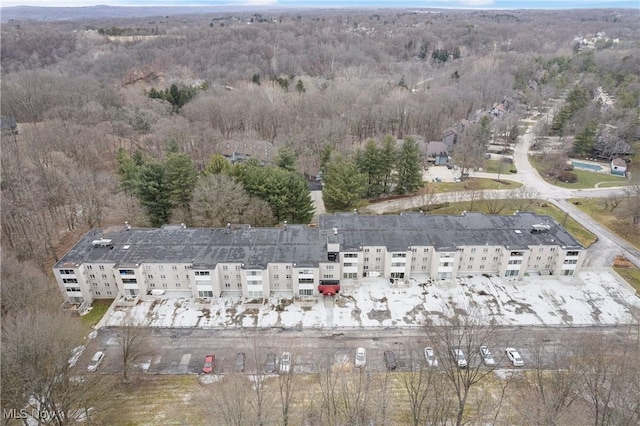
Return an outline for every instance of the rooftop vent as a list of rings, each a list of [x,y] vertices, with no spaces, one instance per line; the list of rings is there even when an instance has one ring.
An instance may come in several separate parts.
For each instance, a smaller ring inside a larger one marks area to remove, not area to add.
[[[124,245],[122,249],[125,250],[129,250],[130,246],[131,245]]]
[[[519,230],[517,229],[513,231],[517,234],[521,234],[522,233],[521,230]]]
[[[107,247],[112,246],[112,241],[111,239],[107,239],[101,238],[102,239],[94,240],[92,241],[92,245],[95,247]]]
[[[334,235],[338,235],[338,229],[337,227],[333,227],[333,231]]]

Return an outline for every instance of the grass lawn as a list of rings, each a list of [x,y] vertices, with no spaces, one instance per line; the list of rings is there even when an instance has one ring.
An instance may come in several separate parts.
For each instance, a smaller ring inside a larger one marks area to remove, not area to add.
[[[556,186],[573,189],[581,189],[594,188],[599,183],[610,186],[623,186],[628,184],[628,180],[622,177],[606,174],[575,169],[571,171],[578,177],[578,181],[575,183],[567,183],[558,181],[554,178],[546,178],[544,170],[544,162],[540,157],[529,156],[530,163],[534,166],[540,175],[549,183]]]
[[[632,286],[633,286],[636,292],[640,292],[640,269],[634,268],[614,267],[613,269],[621,276]]]
[[[512,174],[510,170],[516,170],[515,164],[511,164],[498,160],[485,160],[483,166],[483,171],[487,173],[494,173],[503,175],[507,175]]]
[[[521,183],[512,181],[481,178],[469,178],[462,182],[452,182],[428,183],[438,193],[450,192],[465,191],[470,189],[479,190],[511,189],[515,189],[521,187]]]
[[[548,215],[554,218],[557,222],[565,227],[565,229],[585,247],[588,247],[596,241],[596,236],[581,225],[576,221],[554,206],[538,200],[527,209],[541,215]],[[466,202],[450,203],[429,211],[430,214],[460,214],[464,211],[477,211],[489,214],[487,206],[483,201],[475,201],[471,210],[471,202]],[[516,209],[508,199],[507,204],[500,214],[513,214]]]
[[[108,309],[111,304],[113,303],[114,299],[95,299],[91,305],[93,309],[83,316],[81,316],[82,323],[90,327],[96,325],[104,315]]]
[[[614,214],[606,208],[602,199],[596,198],[579,198],[570,200],[575,206],[591,216],[615,234],[640,250],[640,230],[638,227],[630,226],[627,221],[622,221]]]

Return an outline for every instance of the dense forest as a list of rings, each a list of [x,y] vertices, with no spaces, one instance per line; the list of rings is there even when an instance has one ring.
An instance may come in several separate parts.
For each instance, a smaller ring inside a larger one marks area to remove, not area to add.
[[[126,221],[135,226],[158,226],[170,222],[199,226],[223,226],[228,222],[267,226],[283,223],[309,223],[315,213],[307,185],[321,173],[325,183],[324,199],[328,209],[339,211],[361,206],[365,199],[415,192],[422,184],[419,143],[442,140],[444,131],[462,121],[469,122],[454,157],[461,166],[473,168],[489,139],[499,135],[516,140],[518,120],[550,99],[564,100],[551,123],[542,123],[536,134],[573,137],[576,154],[592,153],[603,129],[622,141],[640,140],[640,16],[637,10],[501,11],[342,11],[174,15],[148,18],[42,22],[13,20],[1,25],[1,114],[18,127],[2,133],[2,279],[3,353],[3,395],[18,401],[29,386],[46,387],[66,368],[66,357],[43,378],[32,370],[41,361],[23,337],[33,331],[24,324],[43,324],[42,333],[52,333],[51,352],[68,353],[75,343],[72,331],[51,332],[65,321],[56,312],[57,292],[49,293],[43,272],[88,229]],[[64,394],[70,407],[77,405],[78,392],[98,398],[99,392],[88,383]],[[28,379],[7,373],[13,364],[33,373]],[[499,118],[488,120],[486,113],[498,105],[509,105]],[[608,108],[596,94],[605,93],[616,101],[615,108]],[[28,272],[26,279],[18,279],[21,268]],[[347,420],[333,412],[337,423]]]

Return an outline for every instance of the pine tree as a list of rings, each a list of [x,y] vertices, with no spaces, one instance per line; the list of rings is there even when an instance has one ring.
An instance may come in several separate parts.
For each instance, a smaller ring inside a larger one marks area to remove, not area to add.
[[[399,154],[397,167],[398,181],[396,188],[396,192],[400,194],[408,193],[412,193],[418,190],[423,185],[422,176],[422,168],[419,147],[416,141],[410,137],[406,137]]]
[[[172,205],[169,196],[169,190],[166,179],[164,166],[157,162],[149,162],[141,166],[137,183],[136,190],[138,198],[145,211],[148,216],[152,226],[158,227],[168,222],[171,214],[170,210]]]
[[[364,151],[360,152],[356,155],[356,163],[360,172],[366,175],[367,179],[367,197],[374,198],[383,193],[384,172],[382,162],[381,151],[374,140],[369,140],[365,146]]]
[[[585,155],[591,153],[591,152],[596,141],[597,127],[597,121],[589,121],[583,128],[575,137],[573,148],[574,152],[579,155]]]
[[[132,195],[135,193],[138,177],[138,166],[134,160],[128,156],[124,148],[119,148],[117,153],[118,173],[120,180],[120,186],[127,194]]]
[[[277,166],[282,169],[294,172],[296,171],[296,160],[297,162],[296,154],[290,149],[285,147],[281,147],[278,151],[275,161]]]
[[[362,199],[366,192],[367,176],[359,171],[355,163],[338,155],[333,161],[328,164],[326,174],[324,177],[323,200],[327,209],[335,211],[347,211],[360,206],[362,203]]]
[[[227,159],[221,154],[213,154],[210,158],[205,167],[203,174],[205,176],[224,173],[225,174],[230,173],[231,165]]]
[[[395,139],[389,135],[384,138],[382,148],[380,151],[380,170],[382,181],[383,193],[387,193],[391,191],[394,180],[393,172],[396,166],[397,154],[396,144]]]
[[[197,170],[190,157],[185,154],[175,153],[170,153],[165,161],[164,166],[168,192],[170,199],[174,204],[182,209],[185,221],[190,222],[190,203],[192,198],[193,192],[198,176]]]

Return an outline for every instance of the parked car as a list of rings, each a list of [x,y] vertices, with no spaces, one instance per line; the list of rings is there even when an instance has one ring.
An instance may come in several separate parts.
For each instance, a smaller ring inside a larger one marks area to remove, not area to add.
[[[205,359],[202,371],[204,372],[202,373],[212,373],[215,367],[215,355],[211,354],[205,355]]]
[[[105,356],[104,352],[100,351],[99,351],[94,354],[87,367],[87,371],[91,372],[95,372],[102,362]]]
[[[432,347],[425,347],[424,351],[424,355],[428,366],[431,367],[437,367],[438,365],[438,360]]]
[[[242,353],[237,353],[236,357],[235,366],[235,371],[238,372],[243,372],[245,367],[245,354],[241,352]]]
[[[522,358],[518,352],[515,348],[509,347],[510,348],[506,348],[506,352],[507,356],[513,365],[514,366],[519,367],[524,366],[524,362]]]
[[[397,365],[394,353],[391,351],[385,351],[383,355],[386,368],[389,370],[395,370],[397,366]]]
[[[461,368],[466,368],[467,366],[467,361],[463,352],[462,349],[458,348],[452,348],[452,350],[451,350],[453,358],[456,362],[458,367]]]
[[[480,346],[480,354],[484,362],[487,366],[491,366],[495,365],[495,361],[491,353],[487,347],[488,346]]]
[[[361,367],[365,366],[366,362],[366,352],[365,348],[361,347],[358,347],[356,351],[355,362],[355,366],[357,367]]]
[[[289,373],[291,368],[291,354],[288,352],[283,352],[280,362],[280,372],[283,373]]]
[[[276,355],[272,353],[268,353],[266,361],[265,368],[266,373],[274,373],[276,372],[276,368],[277,362]]]

